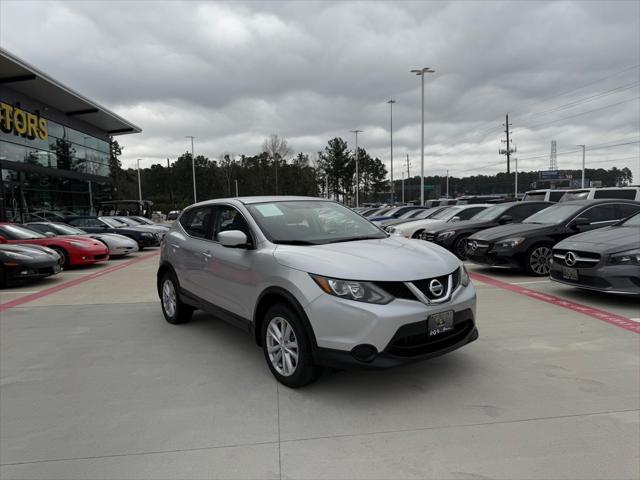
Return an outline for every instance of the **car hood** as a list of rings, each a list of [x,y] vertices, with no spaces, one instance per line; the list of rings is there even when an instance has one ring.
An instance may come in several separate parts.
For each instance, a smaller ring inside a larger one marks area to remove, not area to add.
[[[486,229],[476,233],[468,238],[471,239],[486,241],[490,242],[505,238],[521,235],[525,235],[537,233],[541,233],[545,230],[552,230],[557,226],[554,224],[535,224],[531,223],[527,224],[521,223],[515,224],[507,224]]]
[[[57,255],[57,253],[49,248],[37,245],[17,244],[0,244],[0,252],[7,251],[31,256],[40,258],[48,256]]]
[[[311,273],[343,279],[379,281],[408,281],[444,275],[452,272],[460,266],[460,261],[448,251],[436,245],[422,241],[391,237],[383,239],[354,241],[323,245],[300,246],[278,245],[274,253],[277,262],[284,266]]]
[[[133,244],[137,246],[137,242],[136,242],[130,238],[120,234],[114,233],[93,233],[86,235],[92,238],[107,241],[111,241],[123,243],[129,243]]]
[[[495,225],[495,221],[490,221],[484,220],[482,221],[464,220],[463,221],[453,222],[447,222],[443,224],[437,224],[431,226],[428,231],[432,232],[453,231],[457,231],[470,229],[483,228],[487,228],[493,225]]]
[[[636,227],[612,226],[581,233],[568,238],[558,243],[554,248],[572,250],[579,250],[596,252],[601,253],[611,253],[631,249],[640,245],[640,228]]]
[[[448,222],[448,220],[438,219],[419,219],[417,220],[412,220],[408,221],[403,224],[394,226],[397,230],[414,230],[419,228],[437,226]]]

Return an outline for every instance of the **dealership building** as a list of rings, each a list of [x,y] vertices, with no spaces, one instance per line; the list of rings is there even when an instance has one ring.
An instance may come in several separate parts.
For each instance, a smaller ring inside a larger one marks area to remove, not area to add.
[[[4,50],[0,49],[0,221],[20,221],[94,212],[101,201],[110,201],[112,194],[109,161],[109,141],[112,136],[142,132],[140,128],[53,79],[44,73]]]

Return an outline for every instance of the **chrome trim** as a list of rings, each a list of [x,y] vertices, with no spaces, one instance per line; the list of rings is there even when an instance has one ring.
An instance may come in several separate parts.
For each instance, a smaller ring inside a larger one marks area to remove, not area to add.
[[[589,290],[601,292],[606,293],[610,293],[622,295],[634,296],[638,296],[638,293],[628,292],[615,290],[611,290],[603,289],[595,287],[587,286],[581,284],[573,283],[568,282],[553,278],[554,277],[549,277],[550,280],[555,282],[574,287]]]
[[[432,300],[427,297],[413,282],[403,282],[405,285],[418,299],[420,301],[426,305],[436,305],[444,303],[450,300],[452,296],[452,289],[453,273],[447,276],[447,289],[445,295],[438,299]]]
[[[579,262],[584,262],[597,263],[601,260],[597,259],[581,257],[576,255],[575,258],[576,263]],[[553,257],[564,261],[566,259],[566,255],[554,253]]]

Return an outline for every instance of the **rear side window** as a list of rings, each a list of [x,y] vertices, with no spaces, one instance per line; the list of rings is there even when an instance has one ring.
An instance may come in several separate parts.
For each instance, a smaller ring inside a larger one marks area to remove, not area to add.
[[[583,217],[588,219],[590,223],[604,222],[608,221],[612,221],[617,219],[617,206],[613,204],[607,204],[603,205],[598,205],[591,208],[578,215],[579,217]]]
[[[623,219],[628,217],[634,214],[640,210],[640,205],[624,204],[616,204],[617,214],[617,218]]]
[[[81,227],[99,227],[103,226],[103,224],[100,220],[96,219],[88,218],[81,218],[77,219],[73,219],[70,221],[68,223],[74,226]]]
[[[202,207],[193,209],[185,213],[180,219],[180,223],[187,233],[191,236],[199,238],[206,238],[211,226],[213,215],[212,209],[209,207]]]
[[[585,190],[583,191],[578,191],[568,192],[564,194],[561,198],[562,201],[583,200],[588,198],[589,194],[589,190]]]
[[[471,218],[477,213],[483,210],[486,207],[476,207],[474,208],[470,208],[464,209],[457,214],[458,217],[462,220],[467,220]]]
[[[611,190],[597,190],[594,194],[594,199],[603,198],[608,198],[625,199],[634,200],[636,196],[636,189],[613,189]]]

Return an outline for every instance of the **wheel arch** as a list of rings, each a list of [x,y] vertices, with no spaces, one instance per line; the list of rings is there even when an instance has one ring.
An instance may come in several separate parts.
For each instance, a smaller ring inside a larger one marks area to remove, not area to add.
[[[259,295],[254,312],[253,319],[253,332],[257,346],[262,346],[261,332],[265,314],[274,305],[278,303],[282,303],[292,308],[299,317],[304,325],[306,333],[314,351],[316,350],[317,345],[316,338],[308,318],[303,308],[292,293],[282,288],[273,286],[267,288]]]
[[[164,275],[169,271],[175,278],[177,283],[178,283],[177,287],[179,288],[179,280],[173,267],[170,263],[165,261],[161,263],[158,269],[157,274],[157,289],[158,295],[161,295],[161,281]]]

